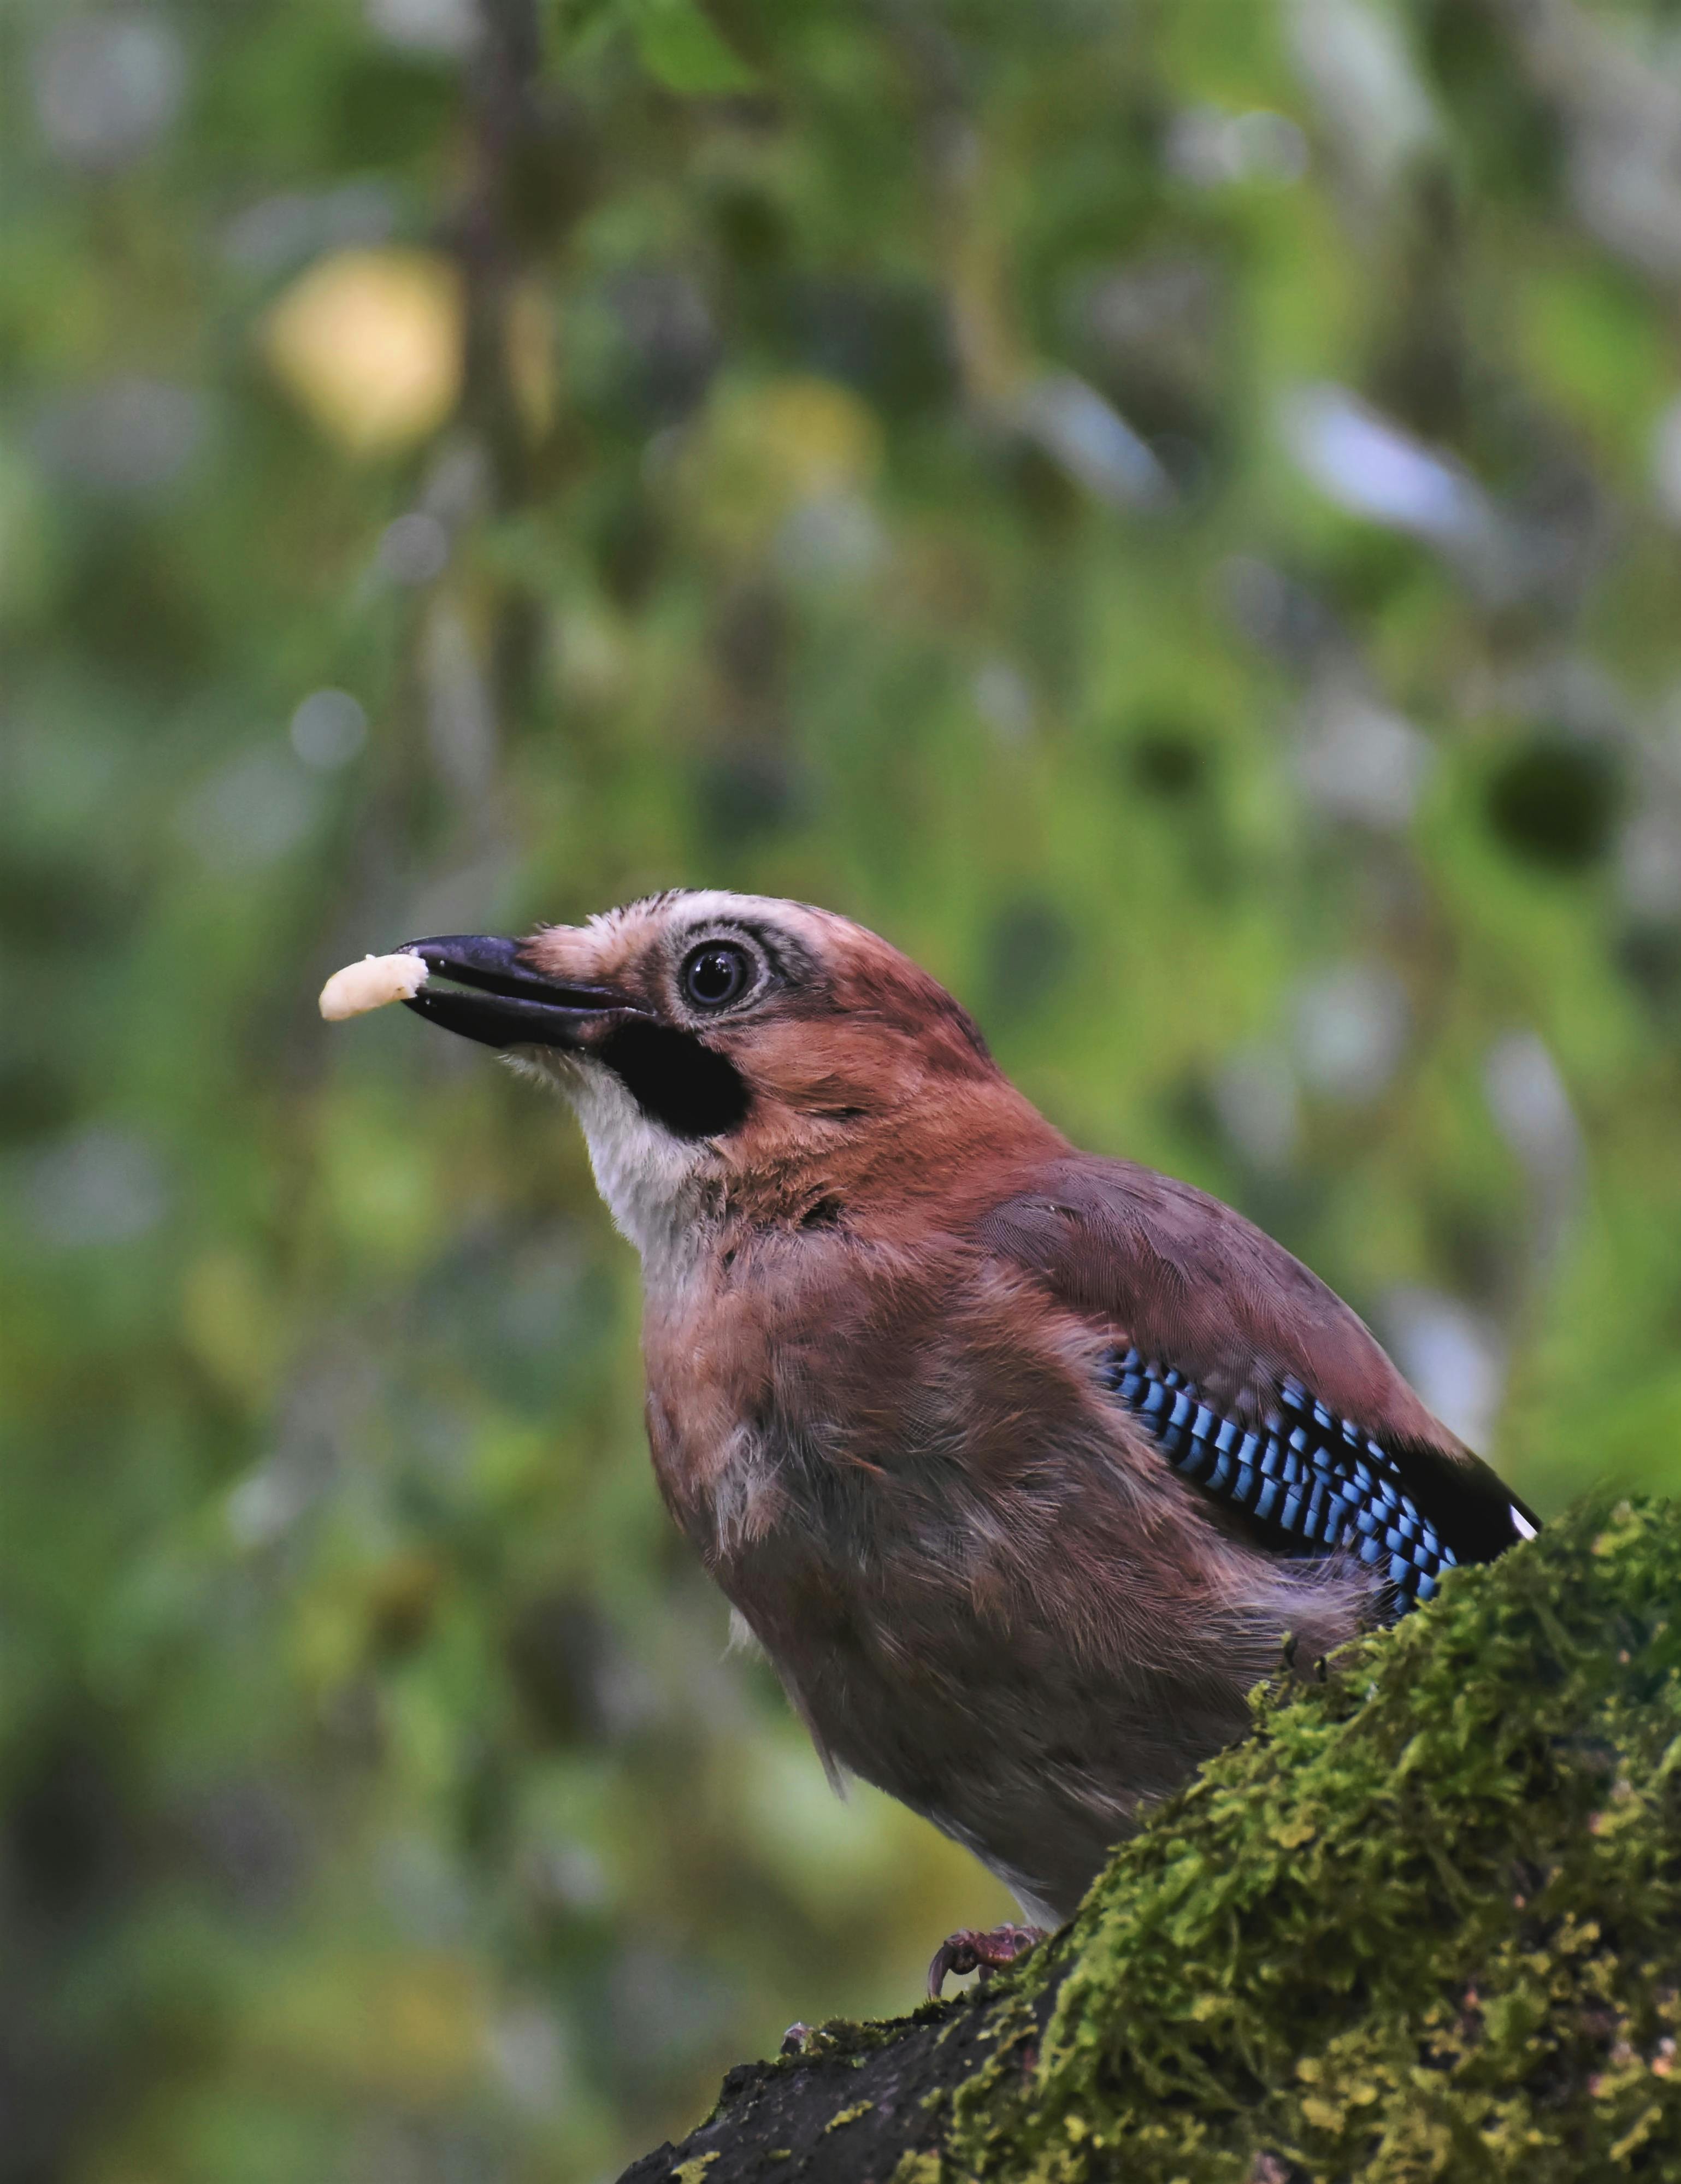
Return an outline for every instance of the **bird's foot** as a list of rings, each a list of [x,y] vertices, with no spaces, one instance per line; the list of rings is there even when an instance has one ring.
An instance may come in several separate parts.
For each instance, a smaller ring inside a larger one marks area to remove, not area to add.
[[[1035,1926],[1002,1925],[988,1930],[965,1930],[950,1936],[935,1953],[929,1968],[928,1989],[930,1998],[939,1999],[947,1975],[962,1975],[978,1970],[983,1980],[994,1970],[1008,1967],[1044,1940],[1047,1930]]]

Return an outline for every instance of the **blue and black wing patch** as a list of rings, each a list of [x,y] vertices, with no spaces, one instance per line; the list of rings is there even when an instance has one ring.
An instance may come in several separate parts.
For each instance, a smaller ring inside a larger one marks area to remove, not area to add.
[[[1100,1361],[1102,1383],[1148,1430],[1162,1455],[1181,1477],[1244,1517],[1277,1552],[1321,1556],[1344,1548],[1393,1586],[1398,1613],[1434,1595],[1444,1571],[1462,1560],[1488,1560],[1491,1546],[1479,1537],[1460,1553],[1412,1499],[1396,1457],[1348,1419],[1338,1418],[1293,1378],[1283,1381],[1277,1409],[1257,1425],[1221,1413],[1179,1372],[1143,1359],[1138,1351],[1111,1349]],[[1520,1505],[1512,1502],[1505,1546],[1534,1529]]]

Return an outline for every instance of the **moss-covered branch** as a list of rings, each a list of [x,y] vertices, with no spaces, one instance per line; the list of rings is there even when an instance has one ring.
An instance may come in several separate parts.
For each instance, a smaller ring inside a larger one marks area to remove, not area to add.
[[[1681,1512],[1627,1504],[1582,1510],[1489,1569],[1456,1574],[1439,1604],[1338,1657],[1326,1680],[1259,1698],[1252,1737],[1212,1763],[1116,1858],[1071,1926],[1011,1977],[890,2025],[826,2027],[788,2059],[732,2072],[714,2116],[687,2141],[638,2162],[626,2184],[747,2184],[747,2179],[1068,2184],[1278,2184],[1295,2177],[1393,2184],[1520,2176],[1535,2184],[1681,2174],[1681,2073],[1672,2076],[1681,2001]]]

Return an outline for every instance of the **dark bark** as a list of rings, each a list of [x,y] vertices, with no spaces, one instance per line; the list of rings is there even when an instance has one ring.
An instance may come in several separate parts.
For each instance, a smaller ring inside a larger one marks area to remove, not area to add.
[[[862,2180],[890,2177],[904,2154],[938,2149],[946,2096],[987,2061],[994,2030],[994,1992],[979,1987],[951,2003],[932,2005],[893,2026],[825,2026],[809,2036],[796,2053],[776,2061],[741,2064],[726,2075],[715,2115],[677,2147],[667,2146],[645,2157],[626,2172],[623,2184],[660,2184],[665,2179],[801,2178],[810,2184],[862,2184]],[[1049,1992],[1035,2003],[1037,2021],[1042,2025],[1052,2004]]]

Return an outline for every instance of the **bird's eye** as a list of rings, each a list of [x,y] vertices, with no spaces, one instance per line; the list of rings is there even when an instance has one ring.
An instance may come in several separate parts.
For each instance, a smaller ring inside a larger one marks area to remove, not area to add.
[[[684,961],[680,978],[685,998],[699,1008],[718,1009],[738,999],[749,988],[753,967],[745,950],[731,943],[713,942],[695,950]]]

